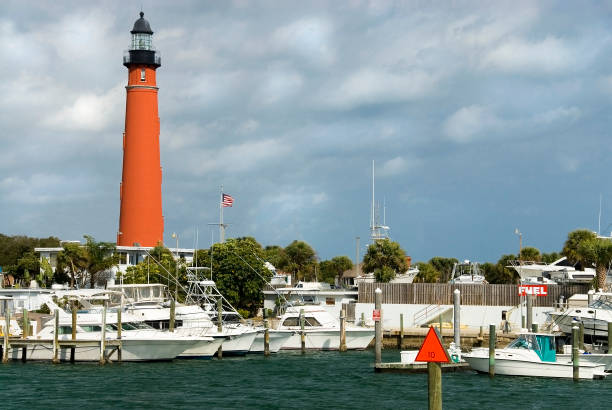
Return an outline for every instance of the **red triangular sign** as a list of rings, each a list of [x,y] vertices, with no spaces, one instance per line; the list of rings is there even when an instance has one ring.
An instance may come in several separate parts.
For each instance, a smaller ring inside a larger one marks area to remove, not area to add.
[[[437,334],[433,327],[430,327],[425,339],[415,359],[415,362],[432,362],[449,363],[450,359],[447,354],[439,339]]]

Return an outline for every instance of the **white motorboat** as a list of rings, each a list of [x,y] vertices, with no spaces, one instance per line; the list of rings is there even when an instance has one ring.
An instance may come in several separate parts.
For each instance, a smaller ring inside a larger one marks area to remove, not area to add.
[[[211,312],[205,310],[197,304],[186,304],[176,303],[175,308],[175,333],[185,336],[207,336],[222,340],[222,351],[224,355],[243,355],[249,352],[250,348],[258,333],[258,330],[238,322],[224,322],[220,332],[217,325],[211,316]],[[159,284],[151,284],[147,285],[121,285],[109,286],[108,289],[123,292],[126,312],[137,317],[155,329],[167,329],[170,321],[170,303],[166,295],[166,286]],[[193,357],[187,351],[182,357]]]
[[[594,353],[581,351],[579,357],[580,362],[604,365],[605,372],[612,372],[612,354],[600,353]],[[571,353],[564,353],[560,354],[557,354],[557,358],[562,361],[567,360],[571,361],[572,359]]]
[[[587,284],[591,283],[596,276],[595,268],[586,268],[583,270],[578,270],[568,262],[566,257],[563,257],[549,264],[529,261],[511,261],[510,267],[514,268],[519,275],[521,283],[580,283]]]
[[[142,323],[134,322],[122,323],[121,347],[122,361],[165,361],[172,360],[188,349],[197,349],[201,351],[214,344],[214,339],[207,337],[186,337],[156,330]],[[76,326],[76,340],[89,343],[79,343],[75,348],[75,361],[98,361],[100,357],[100,347],[99,343],[102,338],[102,326],[98,323],[81,324]],[[33,360],[53,360],[53,347],[54,329],[53,320],[49,320],[35,336],[28,337],[28,340],[39,340],[40,344],[32,344],[27,347],[27,358]],[[68,341],[72,339],[72,325],[61,321],[58,330],[58,340],[63,341]],[[104,340],[117,340],[117,324],[106,324]],[[71,347],[59,347],[58,358],[62,361],[70,361]],[[117,346],[109,344],[105,349],[105,356],[112,360],[117,358]],[[9,351],[10,358],[17,359],[21,357],[22,348],[14,348]],[[213,351],[208,355],[212,358]]]
[[[480,271],[479,264],[476,262],[470,262],[469,260],[465,260],[462,262],[454,264],[451,276],[449,283],[454,284],[483,284],[487,283],[484,276]]]
[[[608,335],[608,323],[612,321],[612,293],[595,293],[591,304],[587,307],[579,307],[567,308],[561,311],[555,312],[548,312],[548,321],[558,326],[559,330],[567,334],[571,334],[572,327],[581,322],[584,326],[584,334],[592,339],[607,339]]]
[[[504,375],[561,378],[573,378],[573,365],[571,359],[556,356],[555,335],[539,333],[523,333],[505,348],[495,350],[495,375]],[[489,373],[489,348],[477,348],[468,353],[463,354],[462,358],[466,360],[472,369],[482,373]],[[589,379],[605,377],[605,365],[580,362],[579,369],[579,378],[584,379]]]
[[[340,325],[339,320],[330,315],[326,310],[319,306],[313,305],[306,305],[302,306],[294,306],[288,307],[280,319],[277,331],[291,333],[291,337],[286,341],[282,348],[284,350],[301,349],[301,339],[300,312],[302,309],[304,316],[304,329],[306,349],[321,350],[338,350],[340,343]],[[345,332],[347,350],[362,350],[368,347],[368,346],[375,336],[374,329],[351,326],[347,325]]]

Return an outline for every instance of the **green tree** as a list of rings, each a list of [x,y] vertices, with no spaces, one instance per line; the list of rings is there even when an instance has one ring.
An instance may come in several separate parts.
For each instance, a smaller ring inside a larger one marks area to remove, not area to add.
[[[82,279],[88,263],[87,254],[86,250],[77,243],[63,243],[63,250],[58,253],[57,258],[56,273],[57,271],[60,278],[63,273],[69,275],[70,279],[70,285],[73,289],[78,279]]]
[[[541,256],[540,252],[537,248],[533,247],[526,247],[522,248],[520,253],[519,258],[522,261],[529,261],[540,262],[542,257]]]
[[[55,247],[59,246],[59,239],[54,237],[44,238],[36,238],[24,236],[9,236],[0,234],[0,266],[3,272],[13,275],[18,281],[23,279],[26,269],[22,263],[19,267],[18,260],[24,257],[27,253],[34,252],[34,247]],[[29,273],[38,272],[38,270],[27,269]]]
[[[142,283],[153,282],[167,284],[169,292],[173,294],[177,292],[180,300],[185,295],[183,288],[186,283],[186,264],[184,259],[182,258],[177,261],[169,249],[160,244],[151,250],[144,260],[136,265],[128,266],[125,273],[117,276],[126,283],[138,284]],[[178,277],[179,285],[177,290],[176,279],[177,263],[178,265]],[[207,251],[198,250],[198,260],[202,260],[200,254]]]
[[[451,278],[453,267],[459,261],[455,258],[433,257],[427,262],[432,265],[439,273],[439,282],[444,283],[449,282]]]
[[[578,229],[580,230],[575,230],[569,233],[566,241],[565,242],[561,253],[566,256],[568,261],[572,264],[579,264],[583,265],[585,261],[582,258],[583,255],[579,252],[580,243],[586,240],[591,240],[596,238],[596,234],[588,230],[582,229]]]
[[[560,253],[556,252],[552,252],[550,253],[542,253],[541,260],[544,264],[545,263],[549,264],[554,262],[561,258],[562,256]]]
[[[319,280],[326,282],[330,284],[334,284],[336,277],[341,277],[343,273],[347,270],[351,269],[353,265],[352,261],[346,256],[336,256],[330,260],[322,261],[319,266],[320,266],[320,271]]]
[[[254,315],[263,304],[263,288],[270,279],[273,273],[264,266],[264,252],[260,245],[252,238],[239,238],[237,239],[229,239],[225,243],[213,245],[212,249],[204,252],[198,250],[198,265],[203,266],[210,266],[210,258],[212,253],[212,277],[221,293],[235,309],[243,309]]]
[[[419,272],[413,281],[416,283],[435,283],[439,281],[441,274],[431,263],[419,262],[418,261],[417,265]]]
[[[481,264],[480,268],[488,282],[492,284],[509,284],[516,283],[518,279],[518,274],[511,266],[511,261],[516,260],[516,255],[511,254],[507,254],[501,256],[501,257],[496,264],[488,263]]]
[[[98,242],[91,236],[85,235],[86,242],[85,246],[87,262],[86,263],[86,270],[89,275],[90,283],[90,288],[94,288],[99,276],[102,272],[106,271],[117,265],[119,261],[119,255],[116,254],[116,247],[114,243],[104,242]]]
[[[288,262],[285,269],[292,274],[292,278],[294,281],[314,279],[314,267],[317,262],[315,252],[311,246],[305,242],[295,240],[284,249],[284,251],[288,258]]]
[[[289,259],[285,251],[282,247],[275,245],[271,246],[266,246],[263,252],[265,260],[273,265],[276,269],[283,270],[288,265]]]
[[[593,238],[581,241],[577,250],[581,261],[583,261],[586,265],[591,264],[595,265],[597,277],[597,285],[598,289],[604,289],[605,287],[606,274],[612,262],[612,243],[609,239],[597,238]]]
[[[363,260],[363,268],[364,272],[373,272],[378,279],[385,279],[386,283],[394,277],[389,278],[389,269],[395,274],[407,272],[408,267],[406,260],[406,256],[404,250],[400,247],[399,243],[385,239],[377,241],[369,246]],[[384,267],[390,268],[384,271]]]

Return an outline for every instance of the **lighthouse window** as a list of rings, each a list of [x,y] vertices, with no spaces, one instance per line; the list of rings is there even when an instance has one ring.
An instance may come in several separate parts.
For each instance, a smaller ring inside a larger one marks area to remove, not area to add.
[[[152,43],[150,34],[142,33],[134,33],[132,36],[132,50],[152,50]]]
[[[140,81],[146,81],[146,71],[145,69],[141,69],[141,74]]]

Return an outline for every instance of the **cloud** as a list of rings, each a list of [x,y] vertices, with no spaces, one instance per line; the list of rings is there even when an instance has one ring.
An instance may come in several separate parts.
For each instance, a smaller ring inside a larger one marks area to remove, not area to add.
[[[420,160],[413,158],[408,159],[404,157],[399,156],[392,159],[385,161],[382,165],[377,171],[377,175],[382,176],[388,177],[393,176],[400,175],[404,173],[410,169],[418,166],[422,163]]]
[[[463,107],[454,113],[444,122],[443,129],[443,133],[450,139],[459,143],[466,143],[478,138],[483,137],[486,132],[494,130],[501,124],[501,120],[492,112],[490,108],[480,105],[470,105],[472,106]]]
[[[341,108],[351,108],[366,104],[381,104],[389,102],[397,102],[413,100],[423,97],[431,93],[436,87],[438,80],[433,74],[420,70],[396,72],[391,72],[387,70],[371,68],[364,68],[350,74],[337,88],[333,88],[331,93],[325,93],[325,99],[330,106]]]
[[[554,123],[560,121],[573,122],[578,120],[582,116],[582,112],[579,108],[575,107],[559,107],[537,114],[534,118],[534,122],[537,123],[546,125]]]
[[[317,17],[305,17],[276,29],[273,35],[273,42],[278,52],[287,52],[299,56],[302,60],[310,65],[323,68],[332,64],[335,60],[335,52],[331,43],[331,37],[333,30],[331,22],[325,18]]]
[[[553,74],[573,69],[574,66],[579,56],[575,55],[565,41],[553,36],[548,36],[540,41],[529,42],[520,38],[514,38],[504,42],[496,47],[485,55],[483,62],[484,67],[496,69],[513,73],[536,73]]]
[[[61,130],[99,131],[104,129],[111,124],[116,124],[122,117],[125,106],[119,103],[125,99],[125,88],[121,85],[109,89],[105,94],[98,95],[91,93],[85,93],[81,95],[77,95],[71,104],[60,108],[58,111],[49,114],[43,121],[46,126]]]

